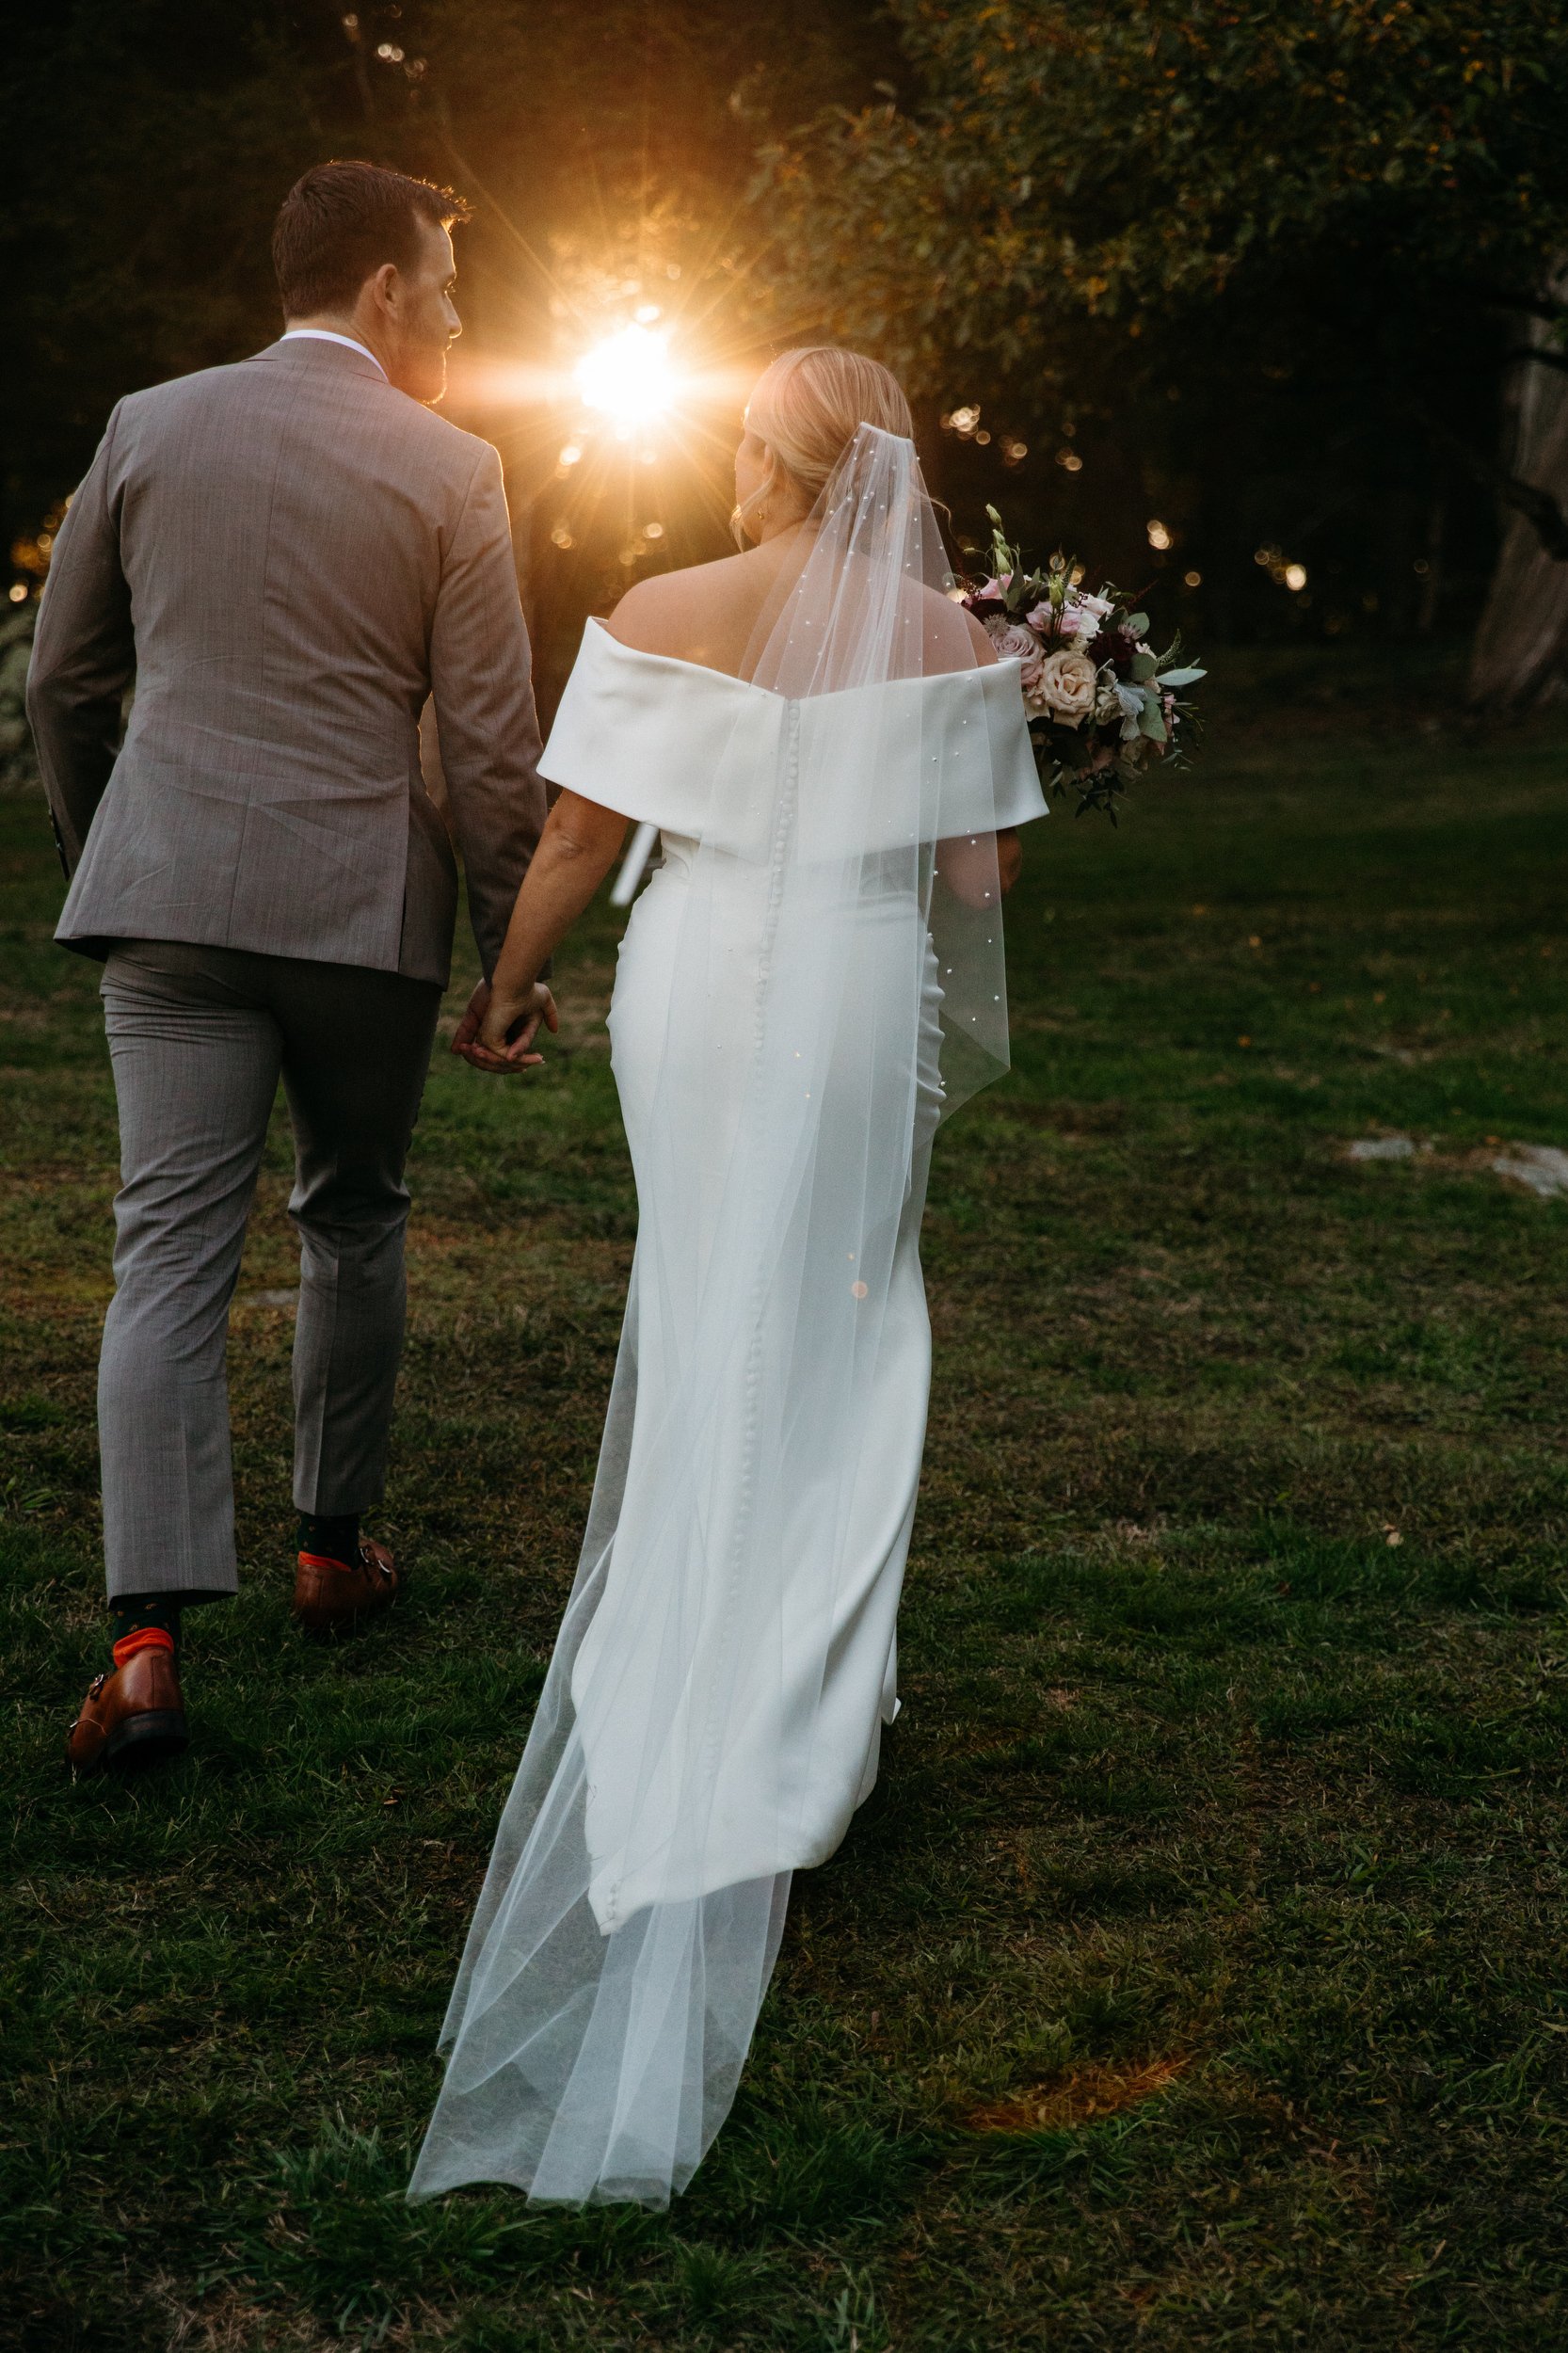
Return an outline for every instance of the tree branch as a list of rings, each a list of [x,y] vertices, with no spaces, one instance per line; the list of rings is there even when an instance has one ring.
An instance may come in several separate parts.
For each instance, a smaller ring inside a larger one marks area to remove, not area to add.
[[[1554,561],[1568,563],[1568,516],[1553,494],[1515,475],[1498,460],[1489,456],[1420,405],[1413,405],[1412,413],[1436,443],[1456,458],[1476,480],[1493,490],[1502,503],[1527,518],[1533,527],[1544,550]]]
[[[1515,363],[1535,362],[1568,375],[1568,353],[1558,352],[1546,347],[1528,344],[1516,347],[1503,354],[1501,363],[1505,367]]]
[[[1549,324],[1560,325],[1568,317],[1568,301],[1555,300],[1545,296],[1514,292],[1501,292],[1495,289],[1476,289],[1480,307],[1541,320]]]

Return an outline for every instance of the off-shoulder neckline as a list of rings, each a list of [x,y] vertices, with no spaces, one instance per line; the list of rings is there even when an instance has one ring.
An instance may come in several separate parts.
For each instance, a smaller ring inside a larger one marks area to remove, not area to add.
[[[773,703],[787,704],[793,698],[714,666],[631,646],[615,636],[598,616],[589,616],[586,625],[618,653],[639,661],[662,664],[740,689],[744,694],[761,696]],[[976,664],[970,669],[926,673],[912,679],[885,681],[896,685],[929,685],[936,680],[984,680],[990,673],[1005,673],[1011,664],[1005,660],[992,664]],[[828,701],[839,692],[856,693],[863,690],[855,688],[839,690],[810,699]]]
[[[589,616],[586,627],[596,632],[620,653],[641,660],[672,666],[741,688],[746,692],[765,695],[776,700],[786,699],[772,690],[712,665],[632,646],[616,637],[598,616]]]

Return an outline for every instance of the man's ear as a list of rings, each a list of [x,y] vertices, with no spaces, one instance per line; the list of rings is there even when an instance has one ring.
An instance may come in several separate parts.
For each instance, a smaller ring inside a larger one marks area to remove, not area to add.
[[[400,273],[395,264],[391,262],[381,264],[369,282],[373,297],[378,309],[393,310],[397,308],[401,285]]]

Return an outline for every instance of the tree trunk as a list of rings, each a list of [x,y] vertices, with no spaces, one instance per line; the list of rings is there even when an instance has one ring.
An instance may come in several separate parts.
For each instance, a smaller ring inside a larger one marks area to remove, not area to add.
[[[1501,711],[1518,711],[1568,696],[1568,562],[1553,560],[1528,516],[1513,510],[1507,517],[1498,558],[1472,652],[1469,690],[1473,704]],[[1512,473],[1568,504],[1568,376],[1559,368],[1525,360],[1515,362],[1505,418],[1505,462]],[[1529,344],[1544,344],[1555,330],[1547,322],[1532,319],[1524,331]],[[1560,300],[1568,290],[1568,272],[1562,272],[1550,290]]]

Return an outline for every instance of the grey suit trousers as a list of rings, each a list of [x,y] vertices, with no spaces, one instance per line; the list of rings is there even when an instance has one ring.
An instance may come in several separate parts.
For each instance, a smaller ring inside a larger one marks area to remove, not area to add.
[[[115,1295],[105,1320],[98,1392],[108,1595],[173,1592],[217,1596],[237,1590],[225,1353],[229,1312],[273,1101],[281,1076],[295,1129],[297,1173],[289,1209],[301,1242],[301,1283],[294,1353],[296,1505],[305,1512],[349,1514],[380,1499],[406,1312],[404,1238],[409,1200],[402,1174],[428,1068],[441,991],[435,984],[380,970],[146,939],[123,944],[108,960],[102,987],[120,1113],[122,1187],[116,1202]]]

